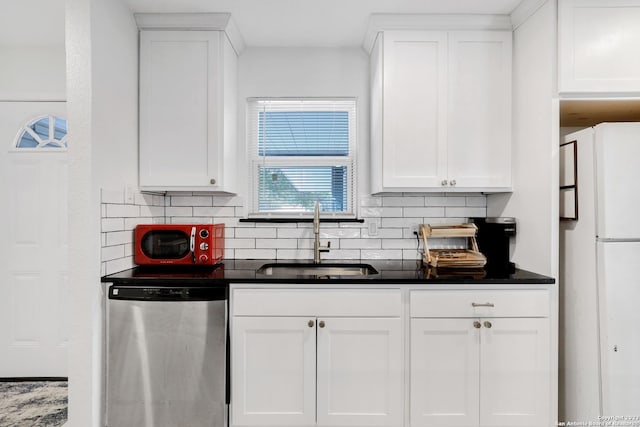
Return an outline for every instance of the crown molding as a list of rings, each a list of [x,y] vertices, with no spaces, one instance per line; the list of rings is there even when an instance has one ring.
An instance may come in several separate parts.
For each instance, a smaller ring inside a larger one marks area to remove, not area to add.
[[[548,0],[523,0],[513,11],[510,15],[513,29],[517,29],[519,26],[525,22],[541,8]]]
[[[372,14],[370,18],[368,27],[363,42],[363,47],[366,52],[370,53],[376,37],[379,32],[389,30],[438,30],[442,31],[451,30],[512,30],[510,15],[466,14]]]
[[[244,50],[245,46],[244,40],[237,26],[230,13],[135,13],[134,17],[137,25],[140,30],[171,30],[194,31],[198,30],[203,31],[224,31],[229,39],[234,49],[238,55]]]

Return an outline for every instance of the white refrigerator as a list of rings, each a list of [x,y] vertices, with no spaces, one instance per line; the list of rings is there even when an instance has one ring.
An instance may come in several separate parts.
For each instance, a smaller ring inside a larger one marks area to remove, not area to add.
[[[575,191],[577,195],[577,220],[560,221],[560,282],[561,314],[560,371],[561,421],[595,421],[600,416],[640,416],[640,123],[604,123],[565,136],[561,150],[572,157],[574,140],[576,149],[575,166]],[[570,170],[561,170],[561,175],[572,175],[573,159],[566,159],[563,163]]]

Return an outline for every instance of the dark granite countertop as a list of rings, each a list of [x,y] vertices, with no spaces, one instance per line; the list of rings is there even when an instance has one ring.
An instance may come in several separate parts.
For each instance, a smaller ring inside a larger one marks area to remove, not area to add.
[[[256,271],[265,264],[309,263],[303,260],[226,260],[222,263],[211,267],[166,267],[162,266],[138,267],[102,277],[101,281],[122,284],[134,284],[152,283],[156,285],[170,285],[187,284],[193,286],[225,286],[229,283],[302,283],[306,284],[323,283],[329,280],[333,283],[370,284],[441,284],[445,283],[458,284],[552,284],[556,281],[550,277],[519,269],[509,274],[499,274],[482,270],[465,270],[450,271],[426,270],[419,261],[397,260],[353,260],[340,262],[346,264],[371,264],[379,273],[363,276],[314,276],[266,275]],[[336,260],[326,260],[322,264],[333,264]]]

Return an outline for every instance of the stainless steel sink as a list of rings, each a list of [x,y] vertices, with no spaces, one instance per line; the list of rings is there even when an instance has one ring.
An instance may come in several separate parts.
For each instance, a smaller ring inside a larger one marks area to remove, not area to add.
[[[321,263],[323,264],[304,263],[272,263],[261,266],[257,271],[257,273],[269,276],[295,277],[298,276],[364,276],[378,274],[378,271],[369,264]]]

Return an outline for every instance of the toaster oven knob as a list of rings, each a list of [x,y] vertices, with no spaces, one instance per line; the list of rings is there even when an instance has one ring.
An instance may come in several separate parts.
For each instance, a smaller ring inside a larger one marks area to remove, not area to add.
[[[204,242],[202,242],[201,244],[200,242],[199,249],[204,251],[208,250],[209,246],[208,243]]]
[[[208,260],[209,259],[207,255],[203,254],[204,255],[200,255],[199,258],[200,263],[206,263]]]
[[[209,236],[209,232],[205,229],[202,229],[199,234],[201,238],[207,238]]]

